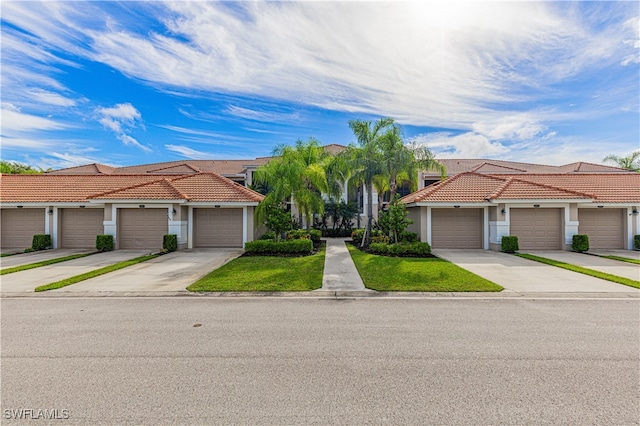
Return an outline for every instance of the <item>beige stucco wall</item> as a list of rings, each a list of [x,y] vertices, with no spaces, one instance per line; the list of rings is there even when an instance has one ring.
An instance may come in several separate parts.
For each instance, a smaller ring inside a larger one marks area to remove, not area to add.
[[[408,218],[414,222],[406,228],[410,232],[418,233],[418,237],[420,237],[421,231],[420,226],[421,222],[420,218],[421,208],[419,207],[412,207],[407,209],[408,214]]]

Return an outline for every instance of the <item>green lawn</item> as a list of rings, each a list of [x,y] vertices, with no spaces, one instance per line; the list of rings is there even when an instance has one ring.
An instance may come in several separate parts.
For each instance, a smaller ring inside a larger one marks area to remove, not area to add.
[[[624,257],[613,255],[603,255],[599,257],[601,257],[619,261],[621,261],[636,264],[640,264],[640,260]]]
[[[323,245],[321,250],[315,254],[303,257],[247,256],[240,257],[211,272],[188,287],[187,290],[196,292],[201,291],[221,292],[236,291],[250,292],[261,291],[267,292],[280,291],[308,291],[321,288],[325,255],[325,246]]]
[[[516,253],[516,256],[565,269],[602,279],[636,288],[640,288],[640,281],[638,281],[599,271],[583,267],[538,256],[529,254],[524,254]]]
[[[501,286],[476,275],[450,262],[437,258],[411,258],[391,257],[375,255],[363,252],[351,244],[347,244],[348,248],[366,287],[378,291],[445,292],[494,292],[504,290]]]
[[[52,290],[64,287],[117,270],[122,269],[149,260],[153,259],[159,256],[159,254],[153,254],[149,255],[143,256],[120,262],[82,274],[71,277],[49,284],[40,286],[35,289],[35,292],[38,292]]]
[[[93,253],[82,253],[80,254],[75,254],[67,256],[37,262],[19,266],[7,268],[0,270],[0,275],[3,275],[22,271],[36,268],[49,265],[71,260],[88,256]]]

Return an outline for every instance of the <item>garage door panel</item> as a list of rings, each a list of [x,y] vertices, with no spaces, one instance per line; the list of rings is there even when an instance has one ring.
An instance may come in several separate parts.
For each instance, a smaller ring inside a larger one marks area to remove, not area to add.
[[[163,235],[168,234],[168,214],[166,209],[158,208],[149,208],[145,209],[118,209],[119,249],[160,249],[162,246]]]
[[[578,219],[579,223],[578,230],[579,234],[584,234],[589,236],[590,248],[599,249],[620,249],[624,248],[624,209],[578,209]]]
[[[0,214],[1,230],[0,240],[3,248],[27,248],[32,246],[33,235],[45,233],[45,208],[31,209],[24,209],[2,209]]]
[[[104,213],[103,209],[61,209],[61,247],[66,248],[90,248],[95,247],[96,235],[104,233],[103,219],[104,221]]]
[[[194,247],[242,247],[243,243],[243,213],[242,209],[212,209],[200,208],[194,210]]]
[[[510,211],[510,234],[518,237],[518,240],[520,249],[533,249],[546,250],[550,249],[554,250],[562,248],[562,231],[561,227],[562,221],[562,209],[556,208],[543,209],[535,208],[512,208]]]
[[[463,249],[482,248],[483,209],[440,209],[436,208],[431,210],[432,247],[437,248],[458,248]]]

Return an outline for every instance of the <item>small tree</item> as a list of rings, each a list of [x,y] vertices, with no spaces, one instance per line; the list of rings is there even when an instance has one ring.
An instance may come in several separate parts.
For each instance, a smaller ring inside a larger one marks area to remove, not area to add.
[[[378,220],[378,226],[384,234],[389,237],[391,243],[396,243],[400,242],[402,234],[413,221],[408,218],[408,213],[404,204],[400,201],[400,197],[396,196],[389,206],[388,211],[381,213]]]
[[[265,210],[266,216],[265,225],[269,231],[274,232],[274,241],[278,241],[281,239],[281,235],[287,231],[292,229],[292,219],[289,211],[287,211],[282,203],[271,202],[266,199],[262,202],[266,202]]]

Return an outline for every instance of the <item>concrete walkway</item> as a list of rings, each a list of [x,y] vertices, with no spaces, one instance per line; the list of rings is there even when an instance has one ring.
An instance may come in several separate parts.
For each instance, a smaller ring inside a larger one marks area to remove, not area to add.
[[[326,253],[323,278],[323,284],[320,291],[362,291],[366,290],[362,280],[358,272],[345,244],[345,238],[326,238]]]
[[[527,251],[527,253],[554,260],[586,268],[635,280],[640,282],[640,265],[609,259],[603,258],[596,256],[568,251],[556,250],[537,250],[535,251]],[[626,257],[632,258],[628,254]]]

